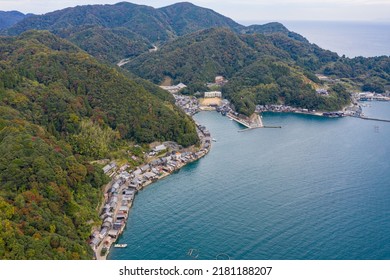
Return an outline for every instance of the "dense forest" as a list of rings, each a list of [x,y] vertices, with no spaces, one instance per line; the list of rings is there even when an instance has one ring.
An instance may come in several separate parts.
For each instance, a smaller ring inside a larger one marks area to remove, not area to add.
[[[89,164],[91,160],[108,157],[119,141],[151,142],[158,140],[173,140],[184,146],[195,144],[198,140],[193,121],[173,105],[171,96],[149,82],[139,79],[135,81],[113,68],[100,64],[92,57],[75,46],[45,31],[30,31],[17,37],[0,38],[0,135],[0,217],[0,259],[91,259],[92,253],[87,242],[92,227],[98,219],[96,209],[101,199],[101,186],[108,181],[100,166]]]

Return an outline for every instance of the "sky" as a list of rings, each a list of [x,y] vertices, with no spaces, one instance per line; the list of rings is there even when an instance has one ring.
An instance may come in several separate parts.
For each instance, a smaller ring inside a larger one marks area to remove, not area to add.
[[[272,21],[305,20],[314,20],[323,21],[327,20],[338,21],[371,21],[390,22],[390,0],[193,0],[189,0],[194,4],[203,7],[212,9],[241,23],[260,23]],[[95,4],[113,4],[122,1],[120,0],[63,0],[59,1],[55,0],[0,0],[0,10],[6,11],[15,10],[25,13],[30,13],[41,14],[69,7],[73,7],[78,5]],[[129,2],[151,6],[157,8],[186,0],[134,0]]]

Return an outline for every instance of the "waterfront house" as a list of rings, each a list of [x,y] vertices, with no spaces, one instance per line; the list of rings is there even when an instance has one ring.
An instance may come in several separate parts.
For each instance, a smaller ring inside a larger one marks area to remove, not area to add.
[[[122,214],[118,214],[116,217],[116,221],[125,220],[127,217],[127,215],[123,213]]]
[[[111,229],[108,233],[109,236],[113,238],[117,238],[119,234],[119,230]]]
[[[124,190],[123,193],[125,195],[134,195],[135,194],[135,190],[133,189],[126,189],[128,190]]]
[[[122,206],[119,208],[119,212],[120,211],[126,214],[127,212],[128,214],[128,210],[129,210],[127,206]]]
[[[123,224],[122,222],[115,222],[113,225],[113,229],[116,230],[120,230],[122,228]]]
[[[211,135],[209,131],[208,130],[204,130],[203,133],[205,137],[210,137]]]
[[[157,178],[157,175],[155,173],[151,172],[147,172],[143,175],[145,179],[149,181],[149,180],[153,180]]]

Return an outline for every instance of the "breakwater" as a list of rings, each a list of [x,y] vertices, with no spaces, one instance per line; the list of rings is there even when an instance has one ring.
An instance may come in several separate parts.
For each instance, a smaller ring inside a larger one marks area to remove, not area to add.
[[[366,120],[376,121],[383,122],[390,122],[390,120],[377,118],[365,117],[364,116],[360,117],[361,119]]]

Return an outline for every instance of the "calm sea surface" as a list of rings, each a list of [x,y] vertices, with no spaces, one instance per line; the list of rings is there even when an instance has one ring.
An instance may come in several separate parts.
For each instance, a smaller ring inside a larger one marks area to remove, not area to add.
[[[260,129],[239,133],[241,126],[215,112],[202,112],[195,116],[197,121],[207,126],[216,140],[208,156],[185,167],[178,172],[148,187],[137,195],[126,229],[119,242],[129,244],[125,249],[112,248],[109,259],[213,259],[219,258],[249,259],[390,259],[390,123],[368,121],[354,118],[329,119],[320,117],[291,114],[265,113],[262,118],[266,125],[281,125],[282,129]],[[390,102],[371,102],[364,109],[366,116],[390,118]]]
[[[318,45],[323,48],[336,52],[341,56],[353,57],[360,56],[369,57],[383,55],[390,55],[390,23],[370,22],[309,22],[289,21],[282,23],[290,30],[296,32],[306,37],[309,41]]]
[[[340,56],[345,55],[352,58],[358,56],[370,57],[384,55],[390,55],[390,22],[346,22],[312,21],[281,21],[289,30],[300,34],[306,38],[312,43],[314,43],[321,47],[338,53]],[[242,25],[263,24],[268,22],[241,21]]]

